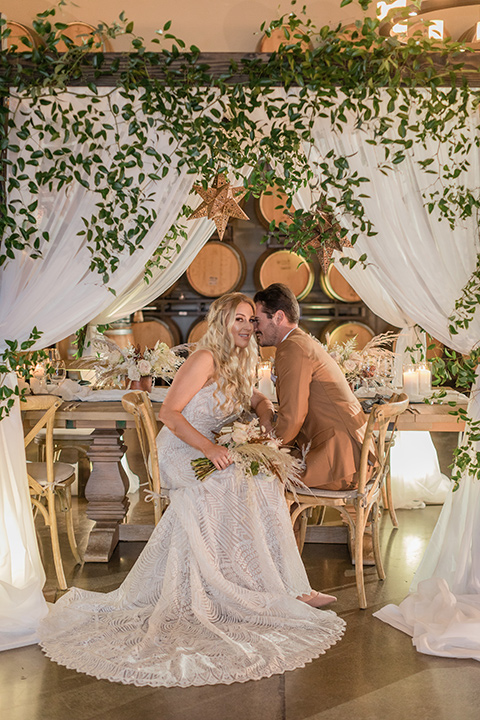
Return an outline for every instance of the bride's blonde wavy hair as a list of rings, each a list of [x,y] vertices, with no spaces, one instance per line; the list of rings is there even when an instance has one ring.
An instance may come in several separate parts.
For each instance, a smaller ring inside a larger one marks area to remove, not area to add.
[[[255,380],[255,373],[258,360],[258,350],[254,332],[246,348],[240,348],[235,345],[232,332],[238,305],[243,302],[248,304],[255,314],[255,306],[252,299],[242,293],[236,292],[224,295],[213,302],[209,310],[207,317],[208,326],[205,334],[196,347],[208,349],[212,353],[214,360],[214,378],[218,386],[218,391],[224,395],[225,399],[221,406],[224,411],[235,413],[249,408]]]

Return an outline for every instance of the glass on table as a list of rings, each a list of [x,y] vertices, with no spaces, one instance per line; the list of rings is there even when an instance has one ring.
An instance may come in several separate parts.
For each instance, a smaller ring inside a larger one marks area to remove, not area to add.
[[[51,383],[58,385],[64,381],[66,377],[66,369],[65,362],[60,359],[52,363],[48,378]]]

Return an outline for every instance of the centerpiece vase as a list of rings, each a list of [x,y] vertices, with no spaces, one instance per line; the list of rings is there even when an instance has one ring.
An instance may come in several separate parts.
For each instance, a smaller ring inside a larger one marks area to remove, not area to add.
[[[143,376],[138,380],[129,380],[127,377],[125,382],[126,386],[126,389],[135,390],[143,390],[141,391],[151,392],[152,388],[152,383],[153,379],[152,376]]]

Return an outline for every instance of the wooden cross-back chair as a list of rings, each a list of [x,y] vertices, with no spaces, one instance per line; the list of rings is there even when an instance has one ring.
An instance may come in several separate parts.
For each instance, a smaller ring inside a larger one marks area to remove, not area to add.
[[[335,507],[348,525],[354,555],[356,582],[359,605],[364,610],[367,606],[364,583],[363,562],[363,541],[367,523],[371,523],[374,558],[379,579],[385,579],[385,574],[380,551],[379,532],[379,522],[380,514],[379,501],[388,466],[388,460],[396,423],[398,416],[407,409],[409,402],[406,394],[392,396],[388,403],[373,406],[368,420],[361,453],[358,488],[351,490],[330,491],[311,487],[309,492],[297,492],[295,497],[291,492],[287,492],[287,500],[291,509],[291,519],[293,525],[307,509],[318,507]],[[373,470],[369,464],[369,458],[372,442],[375,442],[378,463]],[[305,523],[303,521],[300,534],[299,547],[301,553],[305,539]],[[354,512],[347,510],[353,506]]]
[[[168,503],[167,497],[161,496],[161,485],[156,438],[158,431],[157,423],[151,401],[147,392],[141,391],[133,391],[123,395],[122,404],[125,410],[133,415],[150,488],[154,505],[155,525],[159,521]]]
[[[61,510],[65,513],[65,519],[68,539],[71,550],[77,564],[81,564],[74,532],[71,492],[71,486],[75,479],[75,468],[68,463],[54,462],[54,450],[53,435],[55,414],[62,402],[57,396],[32,396],[26,397],[21,404],[21,411],[39,411],[43,413],[33,427],[26,432],[24,439],[25,449],[33,441],[39,431],[44,428],[46,432],[45,441],[45,462],[27,462],[27,471],[30,494],[34,515],[40,512],[50,532],[54,564],[59,587],[64,590],[67,588],[60,548],[56,510],[57,500]]]

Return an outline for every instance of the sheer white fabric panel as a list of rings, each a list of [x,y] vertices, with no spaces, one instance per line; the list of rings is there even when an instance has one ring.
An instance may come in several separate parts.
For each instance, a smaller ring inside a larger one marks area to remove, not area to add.
[[[422,653],[447,657],[469,658],[480,659],[480,481],[464,476],[457,491],[448,495],[426,552],[418,569],[411,587],[411,593],[399,606],[389,605],[376,612],[374,616],[411,636],[414,646]],[[469,405],[469,413],[474,420],[480,420],[480,385],[478,378]],[[476,443],[475,451],[480,451],[480,443]]]
[[[97,315],[112,303],[112,294],[103,283],[100,276],[89,271],[90,256],[84,237],[76,234],[85,227],[81,217],[89,219],[96,209],[97,195],[76,183],[59,191],[42,187],[38,196],[37,220],[39,233],[49,231],[51,239],[49,243],[42,241],[42,259],[32,260],[26,252],[20,252],[2,268],[2,282],[0,288],[0,348],[5,348],[5,339],[26,340],[35,324],[43,333],[39,346],[44,347],[69,335]],[[36,543],[27,485],[23,440],[18,409],[0,423],[0,503],[2,509],[2,531],[5,542],[0,543],[0,631],[7,627],[16,628],[13,637],[4,636],[3,647],[12,647],[32,641],[31,632],[36,620],[46,609],[41,591],[44,577]],[[159,217],[143,242],[143,247],[132,255],[122,254],[118,267],[108,284],[119,294],[140,274],[144,265],[176,218],[195,178],[185,172],[177,173],[174,166],[165,179],[148,186]],[[168,137],[152,131],[150,140],[160,152],[169,152]],[[71,103],[76,113],[84,101],[69,93],[57,102]],[[25,207],[34,199],[24,188],[21,195],[12,195],[9,200],[19,198]],[[113,148],[113,138],[103,146],[103,160],[106,165]],[[75,152],[87,151],[72,137],[70,141]],[[120,141],[128,134],[128,123],[120,124]],[[18,107],[24,114],[29,112],[28,103],[20,101]],[[48,142],[52,152],[61,141]],[[42,146],[42,141],[37,137],[32,140]],[[122,98],[116,97],[116,102],[121,106]],[[12,101],[12,113],[17,108]]]
[[[368,217],[372,220],[378,235],[371,238],[361,235],[355,247],[356,253],[366,252],[380,284],[409,317],[436,338],[460,352],[468,353],[480,338],[480,318],[477,314],[467,329],[452,337],[447,329],[455,301],[475,268],[479,248],[477,217],[459,221],[453,230],[446,221],[439,222],[438,212],[428,213],[421,193],[432,190],[432,177],[420,168],[418,161],[434,157],[434,168],[451,164],[445,148],[438,143],[428,141],[426,149],[415,144],[403,163],[385,175],[378,169],[384,159],[383,150],[367,143],[368,131],[355,129],[354,118],[343,134],[333,133],[328,121],[318,118],[315,128],[315,151],[323,158],[332,147],[338,155],[347,156],[351,169],[370,179],[369,187],[363,190],[371,197],[363,199]],[[462,491],[450,495],[443,508],[436,531],[415,580],[427,579],[420,585],[421,595],[405,600],[405,610],[384,608],[377,616],[403,630],[410,628],[414,643],[422,651],[454,656],[479,657],[480,638],[473,639],[453,607],[465,608],[465,594],[473,600],[468,605],[469,618],[480,622],[478,591],[480,583],[480,559],[477,552],[480,505],[480,483],[466,474],[462,479]],[[469,128],[463,130],[463,135],[472,139],[469,166],[457,179],[457,184],[476,189],[480,186],[479,158],[474,139],[479,116],[475,113]],[[456,638],[452,646],[442,641],[445,633]],[[442,614],[450,618],[443,627],[437,623]],[[478,378],[472,393],[479,394],[480,384]],[[461,526],[465,529],[453,539],[453,535]],[[429,637],[423,639],[427,626]]]
[[[152,277],[147,284],[144,279],[144,272],[140,273],[124,292],[93,320],[92,324],[107,324],[141,309],[157,298],[176,282],[186,270],[201,249],[215,231],[215,225],[213,221],[202,218],[191,222],[191,227],[188,228],[188,239],[179,238],[180,250],[164,268],[152,268]]]
[[[378,234],[373,237],[361,236],[352,250],[345,249],[355,257],[367,252],[368,262],[372,264],[370,271],[403,314],[421,326],[435,338],[461,352],[469,352],[480,336],[480,319],[475,319],[467,330],[451,338],[448,329],[448,318],[451,314],[456,300],[475,267],[479,249],[477,220],[476,216],[457,222],[453,231],[445,220],[440,222],[436,210],[430,215],[425,207],[422,192],[432,190],[432,177],[420,168],[418,161],[433,157],[438,165],[451,164],[444,148],[433,142],[426,150],[418,145],[395,170],[384,174],[380,169],[383,159],[383,149],[367,143],[369,132],[355,129],[353,119],[342,135],[332,131],[329,121],[319,117],[314,125],[316,158],[324,157],[332,147],[338,155],[347,156],[350,168],[370,180],[361,190],[371,196],[363,199],[367,215],[371,219]],[[469,168],[460,175],[457,182],[473,188],[480,186],[480,158],[474,149],[475,117],[469,129],[463,132],[472,136],[472,149]],[[344,274],[355,289],[360,288],[357,278],[358,273]],[[351,225],[346,215],[340,219],[347,227]]]
[[[107,324],[141,309],[157,298],[176,282],[187,269],[196,256],[215,231],[216,227],[213,221],[206,218],[196,219],[192,221],[182,218],[182,222],[186,226],[187,238],[179,237],[177,241],[180,248],[178,253],[171,247],[166,255],[165,266],[152,269],[152,276],[146,284],[143,271],[137,276],[123,293],[119,296],[99,315],[91,321],[91,325]],[[242,178],[248,178],[252,169],[246,166],[240,174]],[[238,184],[233,173],[228,173],[228,179],[233,184]],[[199,195],[197,204],[201,204]]]
[[[95,212],[99,196],[76,183],[59,191],[43,186],[37,196],[29,195],[23,188],[21,194],[12,194],[11,201],[19,199],[24,206],[38,199],[37,219],[39,235],[46,230],[50,235],[51,242],[41,241],[42,259],[32,260],[26,252],[17,254],[15,261],[9,262],[3,272],[0,297],[0,349],[4,338],[27,338],[35,323],[43,333],[39,347],[49,345],[69,335],[111,304],[113,296],[110,287],[119,295],[132,280],[140,275],[145,264],[175,220],[194,181],[194,175],[187,175],[184,169],[178,174],[173,166],[166,178],[153,184],[148,180],[144,188],[153,194],[152,206],[158,213],[155,223],[143,241],[143,248],[130,255],[127,250],[119,258],[118,269],[112,275],[107,288],[98,274],[89,272],[90,254],[84,237],[76,234],[85,228],[82,218],[89,219]],[[169,153],[168,136],[152,131],[150,140],[159,152]],[[108,167],[110,155],[115,149],[114,137],[110,137],[103,150],[103,161]],[[81,109],[85,101],[69,95],[62,103],[72,104],[75,113]],[[71,136],[71,150],[76,153],[87,153],[86,149]],[[128,122],[119,124],[120,144],[128,135]],[[53,151],[64,143],[58,140],[47,145]],[[24,113],[28,112],[28,103],[20,100],[19,107]],[[38,170],[47,169],[48,161],[43,159]],[[43,146],[39,138],[27,141]],[[147,156],[145,156],[145,175],[149,171]],[[25,171],[34,174],[35,169],[27,165]],[[113,98],[121,107],[121,97]],[[15,300],[15,313],[9,312]],[[138,175],[134,168],[131,175]]]
[[[38,551],[31,510],[24,452],[11,452],[12,448],[18,448],[18,439],[23,437],[20,413],[17,405],[7,421],[0,422],[0,650],[6,649],[36,642],[35,630],[40,619],[47,614],[47,607],[42,594],[45,576]],[[10,388],[14,386],[16,379],[13,374],[6,380]]]
[[[428,549],[416,573],[411,589],[415,590],[420,582],[433,576],[445,579],[454,594],[480,594],[480,481],[465,476],[461,479],[459,489],[449,495],[431,539]],[[468,411],[474,421],[480,421],[480,375],[477,375],[477,381],[469,402]],[[480,443],[476,443],[475,451],[480,451]]]

